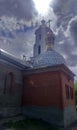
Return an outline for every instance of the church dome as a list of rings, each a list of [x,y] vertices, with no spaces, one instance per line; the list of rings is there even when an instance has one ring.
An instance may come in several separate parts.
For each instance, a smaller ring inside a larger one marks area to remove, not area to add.
[[[43,20],[41,25],[35,32],[36,38],[34,46],[34,57],[32,57],[30,62],[31,62],[34,68],[40,68],[49,66],[53,66],[57,65],[66,64],[66,63],[64,59],[59,53],[54,50],[55,39],[55,35],[51,29],[49,28],[51,27],[47,27],[45,21]]]
[[[59,53],[54,50],[50,50],[45,52],[44,53],[39,55],[40,56],[35,57],[33,61],[33,67],[38,68],[49,66],[59,65],[62,64],[66,64],[65,60],[64,59]]]

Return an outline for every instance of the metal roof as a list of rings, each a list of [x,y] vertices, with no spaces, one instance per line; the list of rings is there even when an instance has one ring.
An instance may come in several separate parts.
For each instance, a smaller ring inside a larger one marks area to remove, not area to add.
[[[1,49],[0,52],[0,60],[6,61],[4,62],[6,63],[7,62],[12,65],[14,66],[18,66],[16,67],[23,69],[29,67],[29,63],[28,65],[26,61],[25,63],[23,60],[17,58],[12,55]]]
[[[57,52],[54,50],[49,50],[45,52],[44,53],[39,55],[39,56],[33,58],[32,60],[33,64],[32,62],[34,68],[39,68],[48,66],[52,66],[56,65],[65,64],[66,65],[65,59],[62,57],[64,56],[62,56]]]

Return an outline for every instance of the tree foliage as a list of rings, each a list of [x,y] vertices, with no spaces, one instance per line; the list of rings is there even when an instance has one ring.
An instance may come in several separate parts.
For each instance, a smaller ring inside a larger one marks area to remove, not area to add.
[[[76,105],[77,103],[77,81],[74,85],[75,89],[75,95]]]

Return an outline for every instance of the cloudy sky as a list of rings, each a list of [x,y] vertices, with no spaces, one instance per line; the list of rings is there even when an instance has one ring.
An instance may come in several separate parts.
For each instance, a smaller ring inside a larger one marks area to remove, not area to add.
[[[65,58],[69,67],[75,72],[76,75],[77,71],[77,0],[0,0],[0,48],[5,50],[14,55],[17,57],[22,57],[24,54],[28,58],[32,56],[33,52],[32,48],[34,43],[35,38],[34,33],[35,29],[39,26],[40,22],[42,19],[43,17],[47,22],[50,18],[52,20],[51,27],[55,33],[56,37],[55,45],[55,49],[61,53]]]

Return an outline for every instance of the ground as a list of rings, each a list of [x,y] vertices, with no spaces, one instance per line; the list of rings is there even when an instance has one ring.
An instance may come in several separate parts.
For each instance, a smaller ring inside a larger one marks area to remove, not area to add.
[[[43,120],[30,119],[26,119],[24,120],[13,122],[9,121],[8,123],[4,123],[3,126],[4,127],[8,128],[12,128],[16,130],[59,130],[59,128],[54,127],[51,125],[42,121]]]

